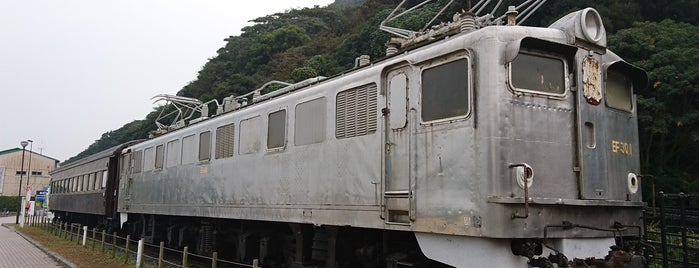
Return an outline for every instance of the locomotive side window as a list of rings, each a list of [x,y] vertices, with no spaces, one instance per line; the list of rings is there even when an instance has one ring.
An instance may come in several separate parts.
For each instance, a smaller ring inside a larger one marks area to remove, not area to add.
[[[169,168],[174,166],[180,163],[180,155],[181,157],[180,149],[180,145],[179,140],[172,140],[167,143],[167,147],[166,150],[167,154],[166,161],[166,167]]]
[[[164,159],[164,147],[162,144],[156,146],[155,157],[155,168],[156,170],[160,170],[163,169]]]
[[[268,117],[267,145],[267,149],[283,148],[286,143],[286,110],[281,110],[269,114]]]
[[[336,105],[336,123],[335,134],[336,138],[348,138],[371,134],[376,131],[377,123],[377,117],[376,113],[377,105],[377,87],[374,83],[342,91],[337,94]]]
[[[239,154],[250,154],[255,153],[259,151],[261,147],[261,137],[260,139],[262,133],[261,118],[260,116],[256,116],[251,118],[240,121],[239,146]]]
[[[133,155],[133,173],[140,173],[142,170],[142,164],[143,152],[141,151],[136,151]]]
[[[294,141],[295,145],[305,145],[323,142],[325,140],[326,130],[326,100],[324,96],[316,99],[301,103],[296,106],[295,111]]]
[[[627,111],[632,111],[633,101],[632,103],[633,88],[631,80],[626,76],[620,73],[609,70],[607,74],[606,87],[606,104],[610,107]]]
[[[210,131],[207,131],[200,133],[199,146],[199,161],[207,161],[211,159],[211,133]]]
[[[461,59],[427,69],[422,72],[422,104],[422,118],[423,122],[466,116],[469,111],[469,67],[467,59]]]
[[[519,53],[512,62],[510,68],[510,84],[513,89],[521,91],[525,91],[556,95],[561,95],[565,93],[565,70],[564,61],[560,58],[527,53]]]
[[[232,157],[234,150],[234,134],[235,128],[233,123],[232,123],[217,128],[216,133],[216,142],[215,157],[216,159]]]
[[[188,136],[183,138],[182,141],[182,147],[181,154],[182,164],[190,164],[196,162],[196,156],[195,152],[196,146],[196,140],[194,135],[190,135]]]
[[[143,171],[151,171],[154,169],[155,165],[155,153],[152,146],[144,150],[144,158]]]

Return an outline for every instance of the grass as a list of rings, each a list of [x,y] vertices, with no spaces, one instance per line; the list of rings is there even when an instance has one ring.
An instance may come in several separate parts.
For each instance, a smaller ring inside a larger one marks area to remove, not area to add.
[[[79,267],[119,268],[134,267],[134,260],[130,260],[129,264],[124,264],[124,259],[119,257],[112,258],[110,252],[102,253],[99,249],[99,245],[97,245],[97,250],[93,251],[89,242],[86,248],[76,242],[76,240],[64,239],[37,227],[14,228],[13,224],[7,225],[28,237],[71,262]]]

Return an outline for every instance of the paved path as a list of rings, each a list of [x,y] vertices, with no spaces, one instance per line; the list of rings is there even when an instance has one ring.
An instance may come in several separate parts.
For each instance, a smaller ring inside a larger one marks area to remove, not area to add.
[[[40,268],[63,267],[55,261],[44,252],[18,234],[13,230],[4,227],[0,227],[0,268],[12,268],[25,267]],[[14,216],[10,217],[0,217],[0,224],[5,223],[14,223],[16,218]]]

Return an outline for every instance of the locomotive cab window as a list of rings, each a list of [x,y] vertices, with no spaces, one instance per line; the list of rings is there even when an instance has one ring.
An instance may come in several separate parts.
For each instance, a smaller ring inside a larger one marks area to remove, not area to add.
[[[618,72],[613,71],[609,70],[607,74],[605,93],[606,101],[607,105],[610,107],[626,111],[632,111],[633,105],[632,97],[633,93],[633,85],[631,80],[626,76]]]
[[[422,121],[427,122],[445,119],[461,117],[465,117],[468,113],[470,109],[469,104],[469,83],[469,63],[467,59],[460,59],[451,62],[426,69],[422,73],[422,90],[421,94],[422,116]]]
[[[267,149],[279,149],[284,147],[286,143],[286,110],[281,110],[269,114],[268,116],[269,122],[268,120],[267,143]]]
[[[563,58],[548,56],[526,52],[520,52],[511,63],[509,68],[510,74],[510,85],[513,90],[559,96],[565,94],[565,64]]]

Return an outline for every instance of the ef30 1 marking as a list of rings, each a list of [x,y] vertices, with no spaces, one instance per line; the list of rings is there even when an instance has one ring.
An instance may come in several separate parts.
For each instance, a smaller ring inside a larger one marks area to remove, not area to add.
[[[628,155],[632,155],[632,144],[624,142],[613,140],[612,141],[612,152],[614,153],[618,153]]]

